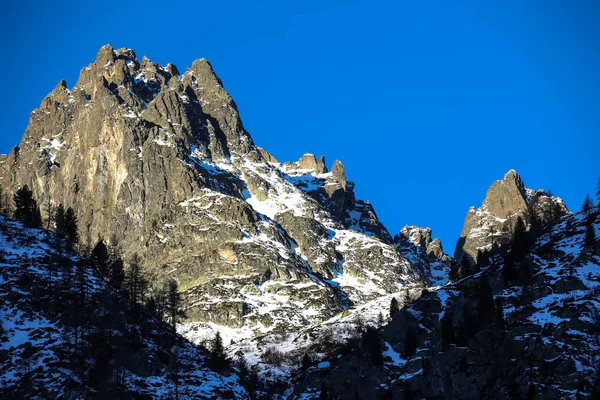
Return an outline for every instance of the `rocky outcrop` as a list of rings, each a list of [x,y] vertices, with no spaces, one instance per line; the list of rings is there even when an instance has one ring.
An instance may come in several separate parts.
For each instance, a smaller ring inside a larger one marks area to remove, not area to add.
[[[513,169],[505,174],[503,179],[497,181],[488,189],[485,199],[479,209],[472,207],[468,211],[460,237],[456,246],[454,258],[461,261],[465,255],[472,263],[476,260],[478,251],[491,251],[496,248],[507,245],[511,242],[515,223],[519,217],[527,224],[535,223],[546,224],[552,223],[569,212],[562,199],[546,193],[542,190],[536,191],[526,188],[519,174]]]
[[[185,299],[188,319],[261,331],[296,328],[327,319],[355,302],[367,301],[383,293],[398,291],[405,285],[424,278],[394,246],[371,205],[355,199],[352,182],[347,181],[342,163],[336,161],[333,174],[328,171],[324,158],[306,154],[296,163],[280,164],[266,151],[257,147],[243,125],[236,105],[206,59],[196,60],[182,75],[174,64],[160,65],[144,57],[140,62],[132,49],[114,49],[109,45],[100,48],[95,61],[81,70],[79,80],[71,90],[62,80],[32,113],[20,146],[0,162],[0,183],[8,195],[28,184],[40,204],[56,206],[61,203],[76,210],[82,244],[92,245],[102,237],[106,243],[119,246],[126,260],[138,254],[153,282],[158,283],[167,278],[177,280]],[[41,209],[45,219],[49,210]]]
[[[279,162],[275,157],[265,150],[261,148],[258,148],[259,151],[261,155],[267,162],[272,163],[279,164]]]
[[[332,175],[337,178],[337,179],[344,189],[346,188],[346,183],[347,183],[344,165],[341,161],[337,160],[335,160],[332,169]]]
[[[409,258],[412,264],[417,266],[422,269],[424,273],[429,279],[431,284],[434,286],[442,285],[448,282],[448,276],[452,262],[452,258],[444,253],[443,247],[441,241],[437,238],[432,238],[432,232],[431,228],[425,228],[414,226],[405,226],[398,235],[394,235],[394,241],[400,252]]]

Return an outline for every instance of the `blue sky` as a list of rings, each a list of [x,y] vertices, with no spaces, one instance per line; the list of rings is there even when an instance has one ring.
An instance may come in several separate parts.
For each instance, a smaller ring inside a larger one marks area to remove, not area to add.
[[[13,2],[3,6],[0,29],[3,45],[0,66],[4,87],[0,102],[0,152],[6,153],[19,142],[31,112],[62,78],[74,86],[81,68],[93,61],[97,50],[104,44],[135,49],[139,59],[144,55],[159,63],[173,62],[183,71],[196,58],[207,57],[238,104],[245,125],[258,145],[267,149],[280,160],[297,160],[305,152],[325,155],[330,166],[335,158],[342,160],[360,198],[369,199],[393,235],[407,223],[430,227],[442,240],[446,251],[452,254],[468,207],[480,204],[490,184],[514,167],[529,187],[550,189],[565,200],[572,210],[579,209],[586,193],[593,193],[600,173],[600,68],[600,3],[589,1],[416,2],[376,1],[312,1],[294,2],[161,2]]]

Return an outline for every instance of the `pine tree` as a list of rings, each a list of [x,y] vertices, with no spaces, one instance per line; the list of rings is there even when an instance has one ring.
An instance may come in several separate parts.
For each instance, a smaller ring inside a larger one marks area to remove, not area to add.
[[[66,234],[66,229],[65,210],[63,205],[61,202],[57,208],[55,212],[54,220],[56,233],[61,236],[64,237]]]
[[[412,357],[416,353],[417,347],[417,335],[412,327],[408,327],[406,332],[405,339],[404,349],[403,353],[403,357],[408,358]]]
[[[16,192],[13,197],[15,206],[14,218],[23,223],[26,227],[35,228],[42,228],[42,221],[40,211],[36,201],[33,197],[32,191],[25,185]]]
[[[524,259],[529,249],[529,236],[527,233],[525,225],[522,218],[519,216],[515,225],[513,236],[513,241],[511,251],[513,257],[515,261],[520,261]]]
[[[70,206],[65,213],[65,236],[67,240],[67,243],[71,246],[77,243],[79,239],[78,228],[77,224],[78,224],[77,218],[73,209]]]
[[[212,343],[212,347],[209,362],[210,367],[215,371],[220,372],[229,367],[229,361],[225,354],[222,338],[219,332],[217,332],[214,339]]]
[[[109,279],[109,267],[110,263],[108,250],[102,239],[100,239],[92,251],[90,257],[90,261],[92,265],[106,281]]]
[[[582,212],[589,214],[589,213],[593,206],[592,200],[588,193],[585,198],[582,207]]]
[[[177,282],[174,280],[168,280],[166,291],[167,295],[167,312],[170,318],[171,325],[175,330],[178,320],[185,315],[184,314],[181,309],[182,303],[182,298],[178,288]]]
[[[597,204],[599,204],[600,206],[600,178],[599,178],[597,186],[596,194]]]
[[[399,311],[400,310],[398,302],[396,298],[394,297],[392,297],[390,304],[390,319],[392,319]]]
[[[125,279],[125,275],[124,266],[123,262],[120,256],[114,256],[110,262],[109,271],[109,280],[110,284],[117,288],[121,288]]]
[[[373,326],[368,326],[362,338],[363,344],[367,347],[371,360],[374,365],[381,366],[383,365],[383,360],[381,340],[378,332]]]
[[[379,311],[377,319],[378,325],[378,326],[382,326],[384,323],[384,319],[383,315],[381,311]]]
[[[134,255],[130,263],[130,266],[126,278],[127,282],[126,286],[129,293],[130,303],[130,309],[133,310],[138,308],[138,306],[143,306],[149,284],[144,275],[142,268],[139,263],[138,255]]]
[[[448,345],[455,343],[455,333],[453,321],[453,317],[450,311],[447,309],[442,318],[442,345],[444,349],[448,347]]]
[[[585,246],[593,249],[595,247],[596,241],[595,231],[594,227],[593,220],[592,218],[588,218],[586,222],[586,229],[584,242]]]

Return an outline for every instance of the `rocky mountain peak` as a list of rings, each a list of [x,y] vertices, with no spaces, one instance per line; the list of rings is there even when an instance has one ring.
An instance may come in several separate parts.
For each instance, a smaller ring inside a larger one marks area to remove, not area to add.
[[[514,170],[510,170],[504,175],[503,179],[495,181],[488,190],[485,198],[480,208],[476,209],[472,207],[468,210],[463,229],[455,250],[455,259],[460,260],[467,255],[471,261],[475,261],[478,251],[491,251],[497,247],[506,245],[511,242],[514,225],[519,217],[527,224],[531,223],[533,214],[540,223],[549,223],[554,221],[569,212],[562,199],[549,195],[542,190],[538,191],[526,188],[519,174]]]
[[[443,285],[448,282],[448,275],[452,259],[444,253],[443,247],[441,241],[437,238],[432,238],[432,229],[410,225],[406,225],[398,234],[394,236],[394,242],[400,251],[410,259],[412,263],[422,269],[423,273],[426,275],[433,286]]]
[[[525,186],[519,174],[515,170],[511,170],[505,174],[503,179],[494,182],[487,192],[483,203],[483,207],[492,214],[500,218],[505,218],[511,215],[518,214],[522,216],[527,212],[528,204],[526,190]]]
[[[337,160],[329,173],[324,156],[303,155],[298,162],[281,164],[265,150],[257,148],[243,125],[236,106],[207,59],[197,59],[181,76],[173,63],[162,66],[144,57],[140,63],[133,50],[102,46],[94,62],[82,69],[77,83],[70,91],[62,81],[33,113],[19,149],[0,163],[0,182],[8,195],[28,184],[39,204],[72,207],[77,213],[81,242],[92,246],[100,239],[111,246],[117,242],[126,261],[137,255],[154,283],[174,278],[180,285],[190,323],[213,324],[264,334],[273,330],[288,330],[323,321],[344,310],[425,279],[422,273],[400,252],[377,217],[373,205],[356,199],[342,163]],[[45,220],[49,213],[45,207],[41,214]]]
[[[314,170],[318,174],[323,174],[328,172],[325,162],[325,156],[321,155],[317,161],[317,159],[314,154],[309,153],[305,153],[297,162],[299,169],[303,169]]]
[[[345,170],[344,166],[342,162],[338,160],[335,160],[331,171],[333,175],[334,176],[338,179],[341,185],[345,188],[346,188],[346,183],[347,183]]]

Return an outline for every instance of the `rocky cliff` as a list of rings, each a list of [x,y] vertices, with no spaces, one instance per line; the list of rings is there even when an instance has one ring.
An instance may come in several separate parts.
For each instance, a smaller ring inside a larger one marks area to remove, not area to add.
[[[503,179],[494,182],[488,190],[484,201],[478,209],[471,207],[468,211],[461,234],[455,249],[454,258],[460,262],[465,256],[472,262],[476,260],[478,251],[490,251],[510,243],[517,218],[521,217],[525,223],[530,225],[534,219],[540,224],[547,225],[556,221],[561,217],[569,212],[564,202],[559,198],[547,193],[542,189],[537,191],[526,188],[519,174],[512,170],[505,174]]]
[[[293,329],[322,321],[353,305],[362,304],[381,295],[399,291],[404,285],[428,280],[400,251],[379,220],[372,205],[356,199],[341,161],[334,162],[330,173],[323,157],[305,154],[296,162],[279,163],[270,153],[256,146],[243,125],[235,103],[206,59],[196,60],[183,74],[172,64],[161,66],[144,57],[140,62],[133,50],[101,47],[94,62],[82,69],[77,83],[70,90],[62,80],[32,113],[21,143],[0,164],[0,183],[8,194],[27,184],[41,205],[43,218],[60,203],[76,210],[82,243],[92,245],[100,239],[121,249],[126,259],[138,255],[154,283],[169,278],[177,280],[186,300],[186,309],[189,321],[252,329],[259,333]]]

